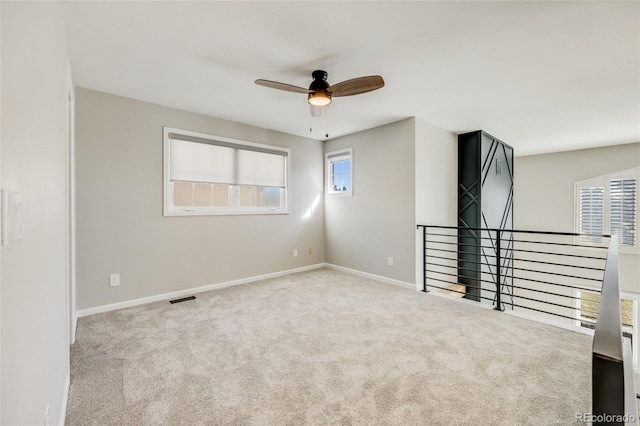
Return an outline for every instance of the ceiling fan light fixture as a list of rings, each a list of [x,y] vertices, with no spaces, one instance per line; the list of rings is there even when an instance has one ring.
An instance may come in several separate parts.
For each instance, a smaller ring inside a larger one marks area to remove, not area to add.
[[[378,75],[365,76],[343,81],[334,85],[330,85],[327,81],[327,72],[323,70],[316,70],[312,72],[313,80],[308,89],[294,85],[267,80],[259,79],[255,81],[256,84],[284,91],[307,94],[312,116],[315,117],[325,114],[327,108],[332,102],[332,97],[339,97],[357,95],[379,89],[384,86],[384,81],[382,77]]]
[[[312,106],[320,107],[329,105],[331,102],[331,96],[327,92],[323,91],[310,92],[308,98],[308,103]]]
[[[320,117],[326,115],[328,111],[329,107],[329,105],[322,106],[318,106],[310,105],[310,112],[312,117]]]

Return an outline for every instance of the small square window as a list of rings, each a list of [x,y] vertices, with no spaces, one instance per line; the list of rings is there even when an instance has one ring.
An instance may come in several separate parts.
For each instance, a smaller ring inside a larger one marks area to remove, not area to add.
[[[327,193],[332,194],[337,194],[352,195],[353,160],[352,149],[347,149],[328,153],[325,155],[326,161],[326,166],[325,171],[327,183]]]

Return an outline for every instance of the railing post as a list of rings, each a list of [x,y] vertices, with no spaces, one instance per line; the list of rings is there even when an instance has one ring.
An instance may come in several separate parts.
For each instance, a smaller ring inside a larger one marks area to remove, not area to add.
[[[501,235],[502,231],[498,229],[496,231],[496,306],[494,309],[499,311],[503,311],[502,307],[501,298],[501,279],[502,281],[501,272]]]
[[[592,413],[595,417],[592,425],[624,425],[626,421],[622,418],[638,411],[634,400],[630,407],[625,405],[625,382],[633,384],[633,374],[625,379],[625,363],[631,363],[632,359],[625,359],[623,345],[620,304],[618,242],[616,236],[612,236],[610,240],[594,336],[592,350]],[[632,385],[627,393],[635,393]]]
[[[427,268],[428,264],[427,259],[427,227],[423,225],[423,262],[424,266],[423,275],[424,275],[423,280],[423,292],[428,293],[427,286]]]

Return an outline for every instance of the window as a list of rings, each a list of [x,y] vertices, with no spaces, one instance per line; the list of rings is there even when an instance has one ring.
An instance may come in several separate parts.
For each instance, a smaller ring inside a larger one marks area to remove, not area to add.
[[[638,300],[637,296],[626,294],[621,294],[621,317],[622,331],[623,337],[630,338],[634,362],[634,368],[637,368],[638,360],[638,337],[637,333],[638,325]],[[600,294],[595,292],[583,291],[576,291],[576,325],[593,330],[597,319],[600,300]]]
[[[634,249],[637,253],[638,245],[637,237],[638,221],[638,182],[640,175],[640,168],[623,171],[576,183],[577,213],[577,232],[592,235],[579,237],[579,243],[597,245],[606,242],[600,235],[605,234],[617,235],[620,247]]]
[[[630,246],[635,246],[636,232],[637,179],[610,179],[610,233],[618,235],[621,245]]]
[[[289,150],[277,147],[257,144],[169,128],[164,128],[164,216],[177,215],[248,214],[287,213],[288,197],[287,191]]]
[[[328,153],[325,155],[326,161],[326,167],[325,174],[327,178],[327,192],[331,194],[339,194],[352,195],[353,162],[352,149],[346,149],[348,150],[337,151]]]
[[[580,188],[579,199],[579,232],[586,234],[604,234],[604,187],[585,187]],[[603,242],[603,238],[599,236],[587,237],[582,235],[581,240],[584,242],[591,242],[599,244]]]

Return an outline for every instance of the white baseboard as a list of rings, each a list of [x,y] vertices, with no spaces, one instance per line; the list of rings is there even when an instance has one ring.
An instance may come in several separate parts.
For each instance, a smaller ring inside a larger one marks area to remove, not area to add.
[[[506,314],[524,319],[529,320],[564,329],[592,336],[594,335],[594,331],[577,325],[572,324],[568,324],[564,322],[541,316],[527,312],[510,310],[507,309],[503,312]]]
[[[208,285],[167,293],[124,301],[111,304],[78,310],[77,315],[78,318],[92,315],[155,302],[165,300],[182,297],[207,291],[268,279],[300,272],[321,268],[326,265],[323,263],[303,267],[270,273],[262,275],[249,277],[231,281]]]
[[[547,325],[565,329],[583,334],[593,335],[593,330],[567,323],[525,312],[506,309],[500,314],[509,315],[515,317],[540,323]],[[471,300],[451,295],[445,294],[435,290],[430,290],[428,294],[438,297],[449,299],[459,303],[463,303],[477,308],[493,310],[494,308],[492,305]]]
[[[394,285],[413,290],[416,290],[416,286],[415,284],[402,281],[382,276],[348,268],[341,266],[329,263],[325,263],[325,267],[339,271],[367,278],[385,283]]]
[[[65,380],[64,388],[63,397],[62,403],[60,409],[60,414],[57,425],[64,426],[66,421],[66,414],[68,401],[68,397],[70,388],[70,374],[67,374]]]
[[[75,342],[76,338],[78,315],[76,311],[74,311],[72,321],[71,333],[70,340],[70,344],[76,343]]]

